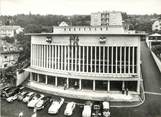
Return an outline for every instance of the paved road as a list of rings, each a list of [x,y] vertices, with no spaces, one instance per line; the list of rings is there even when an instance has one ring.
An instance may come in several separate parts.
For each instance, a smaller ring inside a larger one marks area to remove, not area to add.
[[[112,108],[112,113],[113,117],[161,117],[161,95],[154,95],[157,94],[161,94],[161,74],[158,69],[152,57],[150,52],[145,43],[146,42],[142,42],[141,45],[141,50],[142,66],[142,70],[144,83],[144,87],[146,92],[151,92],[153,93],[149,93],[145,94],[146,98],[145,102],[140,106],[135,108]]]
[[[145,91],[147,92],[151,92],[146,94],[146,98],[145,102],[141,106],[133,108],[111,108],[111,111],[112,117],[161,117],[161,95],[155,95],[161,93],[161,74],[158,69],[151,55],[149,50],[143,41],[141,45],[142,64],[143,80],[144,78]],[[15,101],[15,102],[11,104],[7,104],[7,102],[6,101],[2,101],[1,105],[2,109],[2,117],[17,117],[17,113],[23,110],[25,115],[24,117],[30,117],[33,110],[27,108],[26,105],[26,104],[19,102]],[[47,108],[38,112],[38,117],[53,117],[47,114]],[[81,113],[82,109],[77,106],[73,116],[71,117],[81,117]],[[65,104],[61,109],[59,114],[54,117],[57,117],[63,117],[63,113],[65,106]]]

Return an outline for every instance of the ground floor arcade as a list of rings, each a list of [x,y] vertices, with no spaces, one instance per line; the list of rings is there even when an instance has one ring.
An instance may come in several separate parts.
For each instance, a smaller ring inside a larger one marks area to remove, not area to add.
[[[95,80],[72,78],[63,77],[55,76],[43,75],[45,74],[30,73],[30,81],[34,81],[39,83],[43,83],[47,85],[50,85],[58,87],[64,87],[65,90],[68,89],[84,90],[99,91],[108,91],[106,92],[115,91],[122,91],[124,89],[128,89],[128,91],[133,91],[131,92],[139,93],[140,91],[140,81],[138,80],[120,80]]]

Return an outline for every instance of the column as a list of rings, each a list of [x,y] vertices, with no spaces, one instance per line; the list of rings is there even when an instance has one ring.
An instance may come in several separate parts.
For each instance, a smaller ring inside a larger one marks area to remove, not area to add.
[[[125,81],[122,81],[122,89],[125,89]]]
[[[65,79],[67,80],[67,88],[69,88],[69,78]]]
[[[93,53],[93,46],[91,46],[91,60],[90,64],[91,70],[90,72],[92,72],[93,67],[92,66],[93,61],[92,63]]]
[[[130,73],[130,53],[131,55],[130,50],[130,46],[127,48],[129,48],[128,53],[128,73]]]
[[[85,60],[84,61],[85,57],[85,53],[84,49],[85,50],[83,45],[83,73],[84,71],[84,66],[85,68],[84,64]]]
[[[93,91],[95,91],[95,80],[93,80]]]
[[[55,86],[57,86],[57,76],[55,76]]]
[[[63,70],[63,62],[64,64],[63,59],[64,58],[63,51],[64,51],[63,48],[64,48],[62,44],[61,47],[61,68],[59,69]]]
[[[109,64],[110,66],[109,61],[109,56],[110,58],[109,53],[109,47],[107,47],[107,73],[109,73]]]
[[[140,78],[137,82],[137,93],[140,93]]]
[[[122,47],[120,47],[120,73],[122,73]]]
[[[118,56],[117,55],[118,51],[118,47],[116,45],[116,53],[115,58],[116,56],[115,61],[115,72],[118,73],[117,68],[118,67],[117,63],[118,61],[117,60]]]
[[[126,58],[126,47],[124,47],[124,73],[126,73],[126,61],[127,63]]]
[[[44,45],[44,68],[46,68],[46,45]]]
[[[89,50],[89,46],[87,46],[87,62],[86,69],[88,73],[88,68],[89,62],[88,64],[89,60],[88,62],[89,56],[88,58],[89,54],[88,56]]]
[[[58,45],[58,54],[57,52],[58,58],[57,62],[58,68],[59,71],[60,69],[60,45]]]
[[[70,60],[70,47],[68,45],[68,72],[70,69],[70,63],[71,65]]]
[[[28,80],[33,81],[33,76],[31,71],[30,74],[30,79]]]
[[[51,58],[52,62],[52,69],[54,69],[54,53],[55,55],[54,50],[54,45],[52,45],[52,60]]]
[[[79,47],[75,46],[75,71],[77,71],[77,52],[78,54],[77,49]]]
[[[57,69],[57,46],[55,44],[55,69]]]
[[[66,70],[66,68],[67,62],[66,64],[67,60],[67,46],[64,47],[65,53],[64,57],[65,55],[64,61],[64,70]]]
[[[45,84],[48,84],[48,78],[46,74],[45,77]]]
[[[37,82],[39,82],[39,74],[37,74]]]
[[[95,74],[97,71],[96,69],[97,65],[96,67],[97,61],[97,47],[95,45]]]
[[[103,46],[103,73],[105,73],[105,46]]]
[[[82,88],[81,79],[79,79],[79,90],[83,89]]]
[[[100,66],[101,62],[101,47],[99,45],[99,74],[101,71],[101,64]]]
[[[112,53],[111,66],[111,73],[113,73],[113,47],[111,47],[112,52],[110,53]]]
[[[110,81],[106,82],[108,83],[107,86],[107,90],[109,93],[110,89]]]
[[[74,55],[73,50],[73,46],[71,46],[71,69],[73,72],[73,53]]]
[[[48,45],[46,46],[47,52],[46,50],[47,54],[46,59],[47,60],[46,65],[47,68],[49,68],[49,53],[48,49],[49,51],[49,46]]]
[[[31,55],[30,59],[31,63],[31,67],[33,64],[33,46],[32,48],[33,45],[31,43]]]
[[[135,54],[134,53],[135,47],[133,46],[132,50],[133,48],[132,52],[133,50],[132,60],[133,58],[132,65],[132,73],[134,73],[134,58],[135,60],[134,56]]]
[[[81,70],[81,52],[82,54],[81,50],[81,46],[79,46],[79,73]]]

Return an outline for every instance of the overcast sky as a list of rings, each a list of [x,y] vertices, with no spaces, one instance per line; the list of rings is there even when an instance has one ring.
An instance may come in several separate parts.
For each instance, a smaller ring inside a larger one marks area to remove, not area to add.
[[[59,14],[64,15],[83,14],[89,14],[92,12],[103,11],[107,10],[108,11],[113,11],[113,10],[117,11],[121,11],[126,12],[129,14],[152,14],[154,13],[161,14],[161,0],[0,0],[0,15],[12,15],[24,13],[25,14],[29,14],[30,11],[33,14]]]

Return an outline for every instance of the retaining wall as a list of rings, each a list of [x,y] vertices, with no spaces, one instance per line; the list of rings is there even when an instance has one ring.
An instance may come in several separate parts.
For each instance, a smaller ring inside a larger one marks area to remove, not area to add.
[[[151,51],[153,57],[161,73],[161,60],[154,54],[155,53]]]

